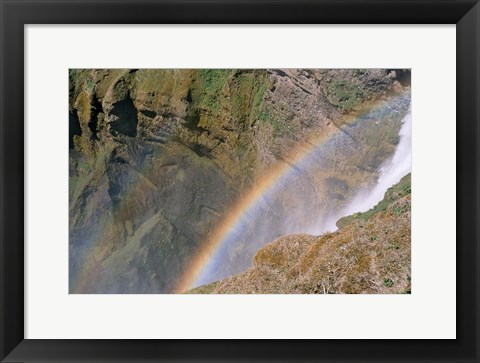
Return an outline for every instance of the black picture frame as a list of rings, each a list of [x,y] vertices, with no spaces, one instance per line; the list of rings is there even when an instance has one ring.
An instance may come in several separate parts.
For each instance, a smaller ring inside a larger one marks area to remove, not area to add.
[[[2,362],[209,362],[309,362],[318,361],[343,362],[480,362],[479,331],[479,161],[480,7],[478,0],[404,0],[317,0],[280,0],[276,1],[260,0],[196,0],[86,1],[51,0],[47,1],[25,0],[0,0],[1,26],[1,67],[0,132],[1,142],[0,175],[0,254],[1,258],[0,325],[0,358]],[[456,140],[457,150],[457,233],[457,339],[449,340],[178,340],[24,340],[24,146],[24,24],[76,24],[204,24],[208,23],[285,24],[456,24],[457,98]]]

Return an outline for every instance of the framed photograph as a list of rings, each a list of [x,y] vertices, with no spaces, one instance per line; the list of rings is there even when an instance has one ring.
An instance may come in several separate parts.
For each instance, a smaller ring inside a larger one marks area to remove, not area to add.
[[[0,358],[2,362],[187,361],[246,361],[479,362],[479,229],[479,150],[480,6],[477,1],[222,1],[28,1],[1,0],[2,22],[1,62],[1,233]]]

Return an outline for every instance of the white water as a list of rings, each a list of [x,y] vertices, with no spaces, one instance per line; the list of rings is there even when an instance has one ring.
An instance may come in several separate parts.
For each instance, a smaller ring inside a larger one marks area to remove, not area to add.
[[[342,217],[350,215],[359,212],[364,212],[372,208],[383,199],[385,192],[392,186],[401,180],[401,178],[411,172],[411,157],[412,159],[411,149],[412,145],[411,138],[412,123],[411,110],[409,110],[402,122],[402,126],[399,133],[400,138],[399,143],[392,158],[385,162],[380,169],[380,175],[376,184],[372,189],[360,191],[349,204],[327,223],[323,232],[336,230],[336,221]]]
[[[375,185],[358,192],[351,202],[345,207],[320,222],[317,217],[324,214],[323,206],[310,193],[317,192],[314,188],[308,190],[308,183],[302,185],[304,189],[294,189],[290,194],[286,188],[298,187],[300,182],[305,182],[305,170],[318,165],[323,166],[317,157],[323,152],[322,147],[335,147],[336,142],[342,142],[347,133],[341,134],[330,144],[320,146],[319,152],[303,159],[297,165],[300,172],[287,174],[285,178],[280,180],[245,215],[244,219],[231,229],[224,241],[222,246],[216,253],[195,283],[193,287],[216,281],[241,272],[250,266],[253,255],[266,244],[283,235],[298,233],[305,233],[317,235],[336,230],[336,222],[342,217],[358,212],[366,211],[376,205],[384,197],[385,191],[411,171],[411,113],[409,110],[402,122],[399,134],[399,142],[392,157],[382,164],[379,170],[379,177]],[[287,195],[300,198],[292,200],[299,204],[295,212],[290,208],[284,210],[281,197]],[[365,125],[359,123],[357,127],[376,127],[373,123]],[[234,252],[238,245],[242,248],[240,253]],[[280,212],[276,215],[272,214],[272,210]],[[314,206],[309,209],[310,204]]]

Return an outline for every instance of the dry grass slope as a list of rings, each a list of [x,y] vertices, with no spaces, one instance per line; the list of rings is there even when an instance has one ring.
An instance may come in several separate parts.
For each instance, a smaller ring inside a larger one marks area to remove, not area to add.
[[[200,294],[204,293],[219,294],[285,294],[314,293],[337,294],[382,294],[411,293],[410,261],[411,257],[411,177],[409,173],[396,185],[387,191],[384,199],[369,211],[344,218],[339,221],[339,231],[318,236],[303,234],[284,236],[274,241],[258,251],[253,260],[253,266],[245,272],[224,280],[190,290],[188,293]]]

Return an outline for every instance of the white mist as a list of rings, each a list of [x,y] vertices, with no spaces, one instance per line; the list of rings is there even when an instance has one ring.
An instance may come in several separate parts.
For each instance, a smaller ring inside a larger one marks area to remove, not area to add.
[[[411,163],[412,153],[411,155],[412,139],[411,135],[412,127],[412,120],[411,111],[410,109],[402,121],[402,126],[399,133],[400,140],[393,157],[383,164],[380,170],[380,175],[375,186],[369,190],[364,190],[358,193],[350,203],[326,224],[321,232],[333,231],[337,229],[335,224],[337,220],[344,216],[347,216],[359,212],[364,212],[372,208],[383,199],[384,195],[388,188],[399,182],[401,178],[411,172]]]

